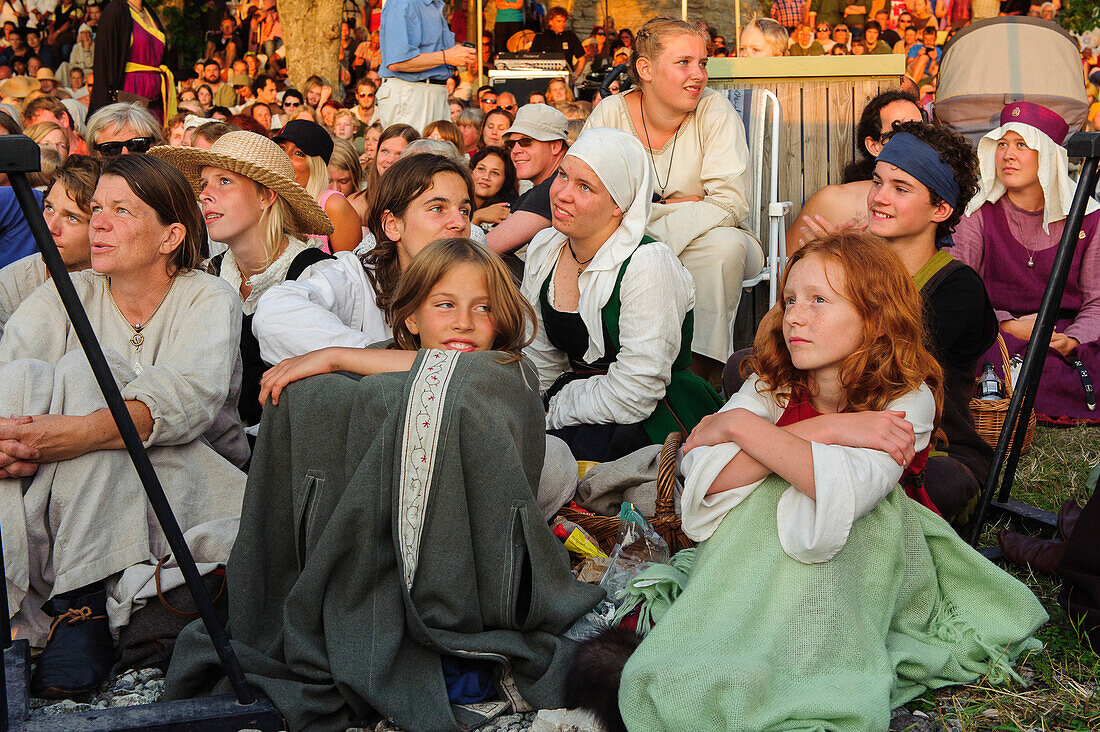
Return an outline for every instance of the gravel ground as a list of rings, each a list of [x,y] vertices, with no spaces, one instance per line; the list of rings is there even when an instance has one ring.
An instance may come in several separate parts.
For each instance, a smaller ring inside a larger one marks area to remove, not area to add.
[[[104,684],[99,692],[82,701],[69,699],[58,701],[36,698],[31,700],[31,719],[92,710],[123,707],[156,702],[160,700],[164,686],[164,673],[157,668],[146,668],[127,672]],[[952,726],[931,718],[919,711],[911,713],[903,707],[894,712],[890,727],[891,732],[952,732]],[[502,716],[482,728],[483,732],[527,732],[535,724],[536,712]],[[543,732],[599,732],[588,725],[547,725],[541,721],[536,727]],[[347,732],[402,732],[399,728],[382,721],[372,730],[354,727]]]
[[[164,675],[161,670],[154,668],[147,668],[127,672],[105,683],[100,691],[81,701],[70,699],[59,701],[32,697],[30,719],[84,711],[131,706],[159,701],[164,689]]]

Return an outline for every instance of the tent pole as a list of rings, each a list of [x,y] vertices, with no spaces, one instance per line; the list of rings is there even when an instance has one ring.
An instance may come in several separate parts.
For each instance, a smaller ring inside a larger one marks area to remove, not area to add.
[[[484,29],[483,0],[477,0],[477,36],[476,43],[478,71],[478,88],[484,85],[485,81],[483,73],[484,68],[483,49],[483,45],[482,41]]]
[[[681,6],[681,10],[682,20],[686,22],[687,20],[687,9],[688,5],[687,0],[682,0]]]

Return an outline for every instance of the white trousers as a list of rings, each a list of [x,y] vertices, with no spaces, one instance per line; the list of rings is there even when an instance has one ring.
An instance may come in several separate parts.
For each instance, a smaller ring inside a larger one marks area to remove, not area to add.
[[[376,100],[377,109],[376,118],[384,129],[393,124],[401,123],[410,125],[420,134],[430,122],[450,119],[446,87],[442,85],[423,82],[411,82],[395,78],[385,78],[377,93]]]
[[[764,266],[764,256],[761,246],[751,234],[743,229],[731,227],[717,227],[709,230],[689,243],[677,256],[693,276],[695,284],[694,334],[691,351],[725,364],[733,350],[733,326],[742,291],[742,281],[759,273]]]
[[[0,525],[2,529],[9,617],[18,636],[37,646],[44,645],[50,619],[39,610],[44,599],[108,578],[108,614],[113,632],[126,624],[140,597],[154,595],[152,576],[158,559],[171,553],[126,450],[100,450],[63,462],[42,464],[32,477],[0,479]],[[246,476],[200,438],[184,445],[150,446],[148,454],[202,573],[226,561],[235,536]],[[53,414],[86,415],[106,405],[82,350],[74,350],[64,355],[56,365],[33,359],[20,359],[0,366],[0,413],[29,415]],[[124,385],[135,377],[127,364],[116,353],[106,352],[117,382]],[[178,569],[168,573],[173,586],[183,582]]]

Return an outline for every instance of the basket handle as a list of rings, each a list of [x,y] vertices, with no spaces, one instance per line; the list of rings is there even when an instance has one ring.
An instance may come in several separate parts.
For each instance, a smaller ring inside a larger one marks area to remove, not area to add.
[[[1004,370],[1004,376],[1005,398],[1011,398],[1013,391],[1010,369],[1010,358],[1006,344],[999,330],[997,336],[997,344],[1002,355]]]
[[[681,447],[684,439],[683,432],[672,432],[667,436],[661,452],[658,470],[657,485],[657,494],[655,502],[655,518],[670,517],[674,515],[674,495],[676,471]]]

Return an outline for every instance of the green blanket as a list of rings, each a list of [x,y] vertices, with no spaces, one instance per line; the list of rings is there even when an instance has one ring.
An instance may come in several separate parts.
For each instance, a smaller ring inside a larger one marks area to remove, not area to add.
[[[630,732],[682,730],[887,730],[892,710],[931,689],[988,677],[995,683],[1015,674],[1011,667],[1021,652],[1042,647],[1031,635],[1049,618],[1028,588],[986,560],[961,540],[946,522],[895,489],[877,508],[854,524],[846,546],[829,562],[808,566],[785,555],[778,539],[776,513],[779,496],[790,485],[773,475],[725,517],[715,534],[700,546],[686,589],[635,652],[623,672],[619,705]]]
[[[231,637],[248,679],[274,701],[293,730],[340,730],[386,716],[409,732],[469,729],[506,710],[561,706],[561,688],[575,645],[559,635],[603,597],[602,590],[573,580],[564,548],[542,520],[535,498],[545,449],[544,417],[534,372],[526,363],[499,364],[502,354],[421,351],[411,372],[356,379],[342,374],[313,377],[289,386],[277,407],[266,407],[247,486],[239,534],[227,567]],[[208,637],[197,620],[180,635],[169,671],[165,695],[179,699],[227,688]],[[501,701],[474,706],[450,705],[441,664],[442,656],[478,660],[492,668]]]

